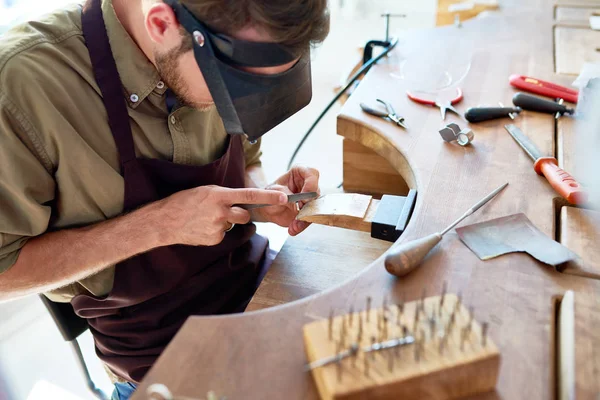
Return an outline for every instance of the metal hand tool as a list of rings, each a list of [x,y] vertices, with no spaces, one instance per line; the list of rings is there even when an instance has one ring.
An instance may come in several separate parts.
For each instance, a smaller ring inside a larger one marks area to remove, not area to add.
[[[353,344],[350,348],[344,351],[341,351],[329,357],[324,358],[313,362],[305,366],[305,370],[308,371],[337,362],[354,355],[360,350],[358,344]]]
[[[296,203],[300,201],[314,199],[318,197],[317,192],[306,192],[308,193],[303,193],[288,195],[288,203]],[[234,206],[240,207],[248,210],[265,207],[272,206],[272,204],[239,204]]]
[[[381,111],[370,107],[364,103],[360,103],[361,109],[369,114],[389,120],[397,125],[407,129],[406,125],[404,124],[405,118],[398,116],[393,107],[389,102],[384,101],[378,98],[377,101],[385,106],[386,112]]]
[[[535,96],[523,93],[516,93],[513,97],[513,104],[523,109],[533,111],[551,114],[555,114],[556,119],[565,114],[574,114],[575,110],[564,106],[561,101],[557,102],[551,101]]]
[[[558,167],[558,161],[553,157],[546,157],[541,154],[539,150],[521,130],[514,125],[506,125],[505,128],[513,138],[534,162],[534,168],[535,172],[545,177],[553,188],[564,198],[572,204],[581,205],[587,201],[587,194],[579,183],[568,173]]]
[[[504,189],[509,183],[505,183],[492,192],[473,206],[459,218],[444,230],[440,233],[435,233],[420,239],[406,242],[390,250],[385,259],[385,266],[387,271],[392,274],[399,277],[405,276],[416,268],[426,256],[441,240],[444,235],[466,218],[471,215],[488,202]]]
[[[472,123],[477,122],[481,122],[496,119],[507,117],[511,117],[512,113],[518,114],[523,110],[519,107],[512,108],[510,107],[472,107],[467,110],[465,114],[465,119]]]
[[[512,86],[525,91],[553,98],[561,98],[572,103],[577,103],[579,91],[549,82],[517,74],[514,74],[509,77],[509,82]]]
[[[453,107],[453,105],[459,103],[463,98],[463,93],[461,89],[457,87],[457,93],[456,97],[448,101],[435,101],[421,98],[411,92],[407,92],[408,98],[413,101],[418,103],[438,107],[440,110],[442,120],[445,120],[446,112],[448,110],[453,112],[460,117],[464,119],[462,115],[458,110]]]

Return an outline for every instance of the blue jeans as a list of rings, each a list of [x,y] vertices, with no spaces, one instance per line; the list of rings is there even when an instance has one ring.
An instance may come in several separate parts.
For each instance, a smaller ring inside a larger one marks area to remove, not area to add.
[[[129,400],[133,393],[136,389],[136,385],[132,383],[126,382],[128,383],[115,383],[115,388],[112,394],[111,400]]]

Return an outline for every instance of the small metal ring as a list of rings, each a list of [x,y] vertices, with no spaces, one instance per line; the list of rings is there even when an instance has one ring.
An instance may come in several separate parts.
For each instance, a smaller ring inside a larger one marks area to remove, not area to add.
[[[230,231],[234,228],[236,224],[235,223],[231,223],[231,226],[226,230],[225,231],[225,232],[229,232]]]

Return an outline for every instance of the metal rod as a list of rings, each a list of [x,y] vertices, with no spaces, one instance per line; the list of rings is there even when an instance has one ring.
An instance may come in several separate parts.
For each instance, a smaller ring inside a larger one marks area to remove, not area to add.
[[[412,344],[415,342],[415,338],[412,336],[405,336],[405,337],[393,339],[381,342],[375,342],[373,341],[371,345],[363,347],[362,350],[364,353],[368,353],[396,347],[401,346]]]
[[[332,356],[321,359],[308,364],[305,366],[305,370],[309,371],[313,369],[327,365],[340,361],[357,353],[359,349],[359,344],[353,344],[348,350],[338,352],[338,353]]]
[[[439,234],[442,236],[452,229],[466,218],[471,215],[488,202],[492,199],[508,185],[507,182],[496,189],[481,200],[473,206],[466,212],[449,226],[443,231]]]

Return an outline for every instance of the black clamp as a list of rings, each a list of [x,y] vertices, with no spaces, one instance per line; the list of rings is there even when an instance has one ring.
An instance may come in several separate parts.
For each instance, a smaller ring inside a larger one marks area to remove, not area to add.
[[[377,210],[371,224],[371,237],[392,242],[394,242],[399,238],[406,228],[412,214],[416,201],[417,191],[411,189],[407,196],[383,195],[379,203]]]

